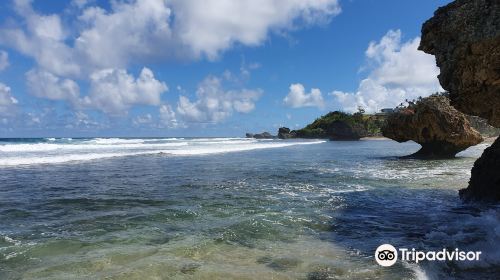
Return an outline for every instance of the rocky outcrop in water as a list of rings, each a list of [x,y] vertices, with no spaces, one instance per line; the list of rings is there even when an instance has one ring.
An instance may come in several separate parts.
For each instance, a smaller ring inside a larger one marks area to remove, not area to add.
[[[440,68],[439,80],[443,88],[450,92],[451,104],[466,114],[479,116],[489,120],[490,124],[499,127],[500,123],[500,0],[457,0],[446,6],[438,9],[432,18],[425,23],[422,28],[422,36],[419,49],[427,53],[435,55],[437,64]]]
[[[459,194],[461,198],[467,201],[472,200],[500,201],[500,193],[499,189],[500,183],[500,138],[497,138],[495,142],[483,152],[483,155],[475,162],[471,172],[471,177],[468,188],[460,190]]]
[[[437,10],[432,18],[425,23],[422,28],[422,36],[419,49],[434,55],[441,72],[439,79],[442,87],[450,92],[451,104],[463,112],[485,118],[495,127],[500,127],[500,0],[457,0]],[[498,138],[491,147],[485,150],[483,154],[476,162],[473,168],[468,188],[460,192],[461,197],[467,200],[491,200],[500,201],[500,181],[499,172],[500,168],[499,143]]]
[[[263,132],[261,133],[254,134],[250,133],[246,133],[246,138],[264,139],[273,139],[277,137],[272,135],[268,132]]]
[[[483,140],[479,132],[472,128],[469,122],[464,114],[458,111],[449,104],[449,100],[446,96],[438,95],[433,95],[422,99],[404,108],[400,108],[395,112],[388,116],[386,123],[382,130],[383,135],[398,142],[404,142],[412,140],[419,144],[423,147],[410,157],[427,158],[446,158],[453,157],[459,152],[479,143]]]
[[[291,131],[289,128],[285,127],[280,127],[278,131],[278,138],[283,139],[287,139],[296,138],[296,136],[297,136],[295,131]]]

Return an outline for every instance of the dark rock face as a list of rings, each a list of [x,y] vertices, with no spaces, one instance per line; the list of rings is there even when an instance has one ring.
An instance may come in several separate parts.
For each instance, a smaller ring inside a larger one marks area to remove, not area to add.
[[[493,145],[487,148],[479,159],[475,162],[471,172],[471,177],[468,188],[460,190],[459,194],[461,198],[467,201],[473,200],[492,201],[500,201],[500,138],[497,138]]]
[[[295,131],[291,131],[289,128],[285,127],[280,127],[278,131],[278,138],[283,139],[287,139],[296,138],[297,135]]]
[[[253,134],[251,133],[247,133],[246,136],[247,138],[264,139],[273,139],[277,137],[272,135],[268,132],[264,132],[262,133]]]
[[[350,124],[344,121],[337,120],[329,124],[327,128],[327,134],[330,140],[338,141],[347,140],[358,140],[363,137],[367,137],[368,133],[365,128],[361,125],[356,123]]]
[[[465,113],[482,117],[488,120],[490,124],[496,127],[500,127],[500,0],[457,0],[437,10],[432,18],[425,23],[422,28],[422,37],[419,49],[436,56],[436,60],[441,72],[439,79],[442,87],[449,91],[453,106]],[[476,162],[473,168],[468,188],[460,191],[461,197],[467,200],[491,200],[500,201],[499,158],[498,138],[492,147],[488,148]]]
[[[435,95],[423,99],[414,104],[399,110],[389,116],[382,130],[384,136],[392,139],[398,142],[404,142],[412,140],[420,144],[422,148],[410,157],[427,158],[446,158],[453,157],[459,152],[479,143],[483,140],[479,132],[472,128],[465,115],[458,111],[450,105],[447,97]]]
[[[500,0],[457,0],[437,10],[432,18],[425,23],[422,28],[422,37],[419,49],[427,53],[435,55],[437,64],[440,68],[439,80],[443,88],[450,92],[451,104],[459,110],[467,114],[479,116],[488,120],[493,126],[500,127]]]

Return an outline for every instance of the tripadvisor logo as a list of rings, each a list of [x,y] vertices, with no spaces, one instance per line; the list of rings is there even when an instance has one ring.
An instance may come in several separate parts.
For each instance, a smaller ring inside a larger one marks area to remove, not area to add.
[[[375,255],[375,259],[379,265],[387,267],[395,264],[397,260],[397,256],[398,256],[396,248],[389,244],[381,244],[376,250]]]
[[[482,251],[462,251],[458,249],[450,251],[446,249],[443,249],[439,251],[418,251],[413,248],[411,250],[406,248],[400,248],[398,250],[393,246],[389,244],[382,244],[375,250],[375,260],[380,265],[386,267],[394,265],[398,259],[398,251],[399,251],[400,259],[403,261],[413,262],[418,263],[423,260],[432,261],[479,261]]]

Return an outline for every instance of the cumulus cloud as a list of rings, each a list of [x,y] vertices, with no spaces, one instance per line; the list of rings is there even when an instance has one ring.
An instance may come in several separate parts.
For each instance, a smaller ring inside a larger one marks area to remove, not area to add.
[[[89,7],[84,10],[79,18],[80,22],[86,27],[75,40],[75,51],[94,67],[103,68],[124,68],[131,61],[135,61],[162,56],[169,56],[179,52],[183,52],[182,48],[175,49],[175,42],[170,25],[172,11],[167,5],[167,1],[149,0],[128,2],[115,2],[111,12],[96,6]]]
[[[367,112],[375,112],[386,107],[394,107],[398,105],[406,99],[414,99],[420,96],[427,96],[437,91],[442,91],[437,78],[439,71],[435,64],[434,57],[417,50],[420,41],[419,37],[415,38],[404,43],[401,43],[401,30],[391,30],[378,42],[371,42],[368,47],[365,53],[370,71],[367,77],[361,81],[356,92],[350,92],[334,91],[330,94],[335,96],[344,110],[352,112],[356,111],[359,105],[364,107]]]
[[[233,112],[248,113],[252,111],[255,107],[255,103],[261,96],[263,90],[257,89],[225,90],[222,86],[221,79],[213,76],[209,76],[202,81],[198,87],[196,94],[197,99],[193,101],[182,95],[179,97],[179,101],[177,105],[177,114],[183,118],[186,122],[200,122],[217,123],[231,116]]]
[[[169,104],[163,104],[162,106],[161,104],[159,111],[160,123],[160,127],[175,128],[181,125],[177,122],[176,114]]]
[[[12,114],[18,101],[12,96],[10,87],[2,83],[0,83],[0,115],[4,116],[8,116]]]
[[[146,65],[152,61],[163,61],[171,59],[193,60],[206,58],[210,60],[217,59],[222,53],[235,45],[256,46],[263,44],[271,33],[282,33],[313,25],[326,23],[341,11],[337,0],[242,0],[238,1],[222,0],[208,0],[201,3],[196,0],[147,0],[111,1],[109,7],[98,6],[99,1],[87,0],[73,0],[67,7],[77,15],[65,21],[62,14],[44,14],[34,10],[31,0],[13,0],[15,13],[10,22],[4,22],[0,29],[0,45],[7,46],[35,60],[35,69],[26,74],[27,82],[34,96],[56,100],[66,100],[80,108],[95,108],[109,114],[121,114],[135,104],[160,105],[159,96],[168,89],[165,84],[155,79],[150,69],[143,69],[137,81],[125,70],[130,66]],[[208,79],[197,91],[197,100],[192,101],[184,96],[180,97],[176,110],[178,116],[191,121],[217,122],[236,112],[246,113],[253,110],[260,91],[247,90],[229,91],[211,87]],[[89,82],[90,88],[89,96],[79,97],[79,82]],[[222,95],[216,97],[215,90]],[[250,69],[259,65],[250,65]]]
[[[64,29],[62,25],[60,16],[55,14],[49,15],[40,15],[34,11],[29,0],[16,0],[14,7],[19,16],[23,19],[16,25],[4,27],[0,28],[0,44],[9,46],[26,55],[34,58],[40,68],[42,68],[58,75],[79,75],[81,71],[80,65],[82,61],[78,61],[78,58],[73,51],[71,47],[67,45],[65,41],[68,37],[68,33]]]
[[[83,99],[83,104],[100,110],[106,113],[114,115],[118,115],[122,114],[128,110],[130,106],[138,104],[147,105],[160,105],[160,95],[168,90],[166,83],[156,80],[153,73],[149,68],[143,68],[138,78],[135,78],[122,69],[106,69],[94,72],[90,77],[90,94]]]
[[[197,0],[173,0],[172,5],[176,17],[175,30],[182,42],[191,48],[195,55],[205,55],[210,59],[216,58],[221,52],[231,47],[236,43],[251,46],[260,45],[267,37],[269,32],[290,30],[294,28],[294,24],[298,21],[306,25],[328,22],[331,18],[340,12],[340,7],[337,0],[291,0],[287,1],[275,0],[242,0],[238,1],[224,0],[210,0],[204,1],[202,6]]]
[[[310,93],[306,93],[303,85],[299,83],[291,84],[290,86],[288,95],[284,99],[284,104],[288,106],[294,108],[309,107],[313,107],[324,108],[324,101],[320,90],[316,88],[312,88]]]
[[[80,89],[77,83],[70,79],[64,79],[44,70],[36,69],[32,69],[26,73],[27,86],[31,94],[37,97],[53,100],[66,100],[75,105],[77,105],[79,101]]]
[[[2,71],[6,69],[10,64],[9,65],[8,53],[6,51],[0,50],[0,71]]]
[[[76,77],[84,77],[97,70],[104,68],[126,68],[130,63],[145,62],[158,58],[165,59],[173,58],[192,59],[203,57],[214,60],[223,52],[236,44],[255,46],[262,44],[271,32],[279,33],[309,25],[325,23],[341,11],[337,0],[242,0],[238,1],[222,0],[206,0],[202,6],[198,0],[156,0],[112,1],[111,7],[107,10],[90,1],[73,1],[71,5],[80,8],[74,22],[70,22],[69,26],[78,26],[78,29],[64,28],[60,15],[56,14],[43,15],[36,12],[33,8],[30,0],[15,0],[15,10],[22,20],[16,24],[0,29],[0,44],[9,46],[35,59],[39,67],[57,75]]]

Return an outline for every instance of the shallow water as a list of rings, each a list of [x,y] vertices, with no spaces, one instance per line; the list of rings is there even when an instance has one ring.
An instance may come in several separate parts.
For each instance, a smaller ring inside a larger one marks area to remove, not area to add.
[[[500,211],[494,207],[485,208],[462,204],[458,198],[458,190],[466,186],[472,164],[487,145],[483,144],[461,153],[457,159],[429,161],[397,159],[418,150],[418,145],[411,143],[399,144],[390,140],[347,142],[260,140],[234,138],[180,139],[60,139],[4,140],[0,145],[0,279],[246,279],[494,279],[500,272]],[[423,250],[454,248],[484,251],[480,262],[446,262],[399,263],[389,268],[378,266],[373,258],[374,248],[383,243]]]

